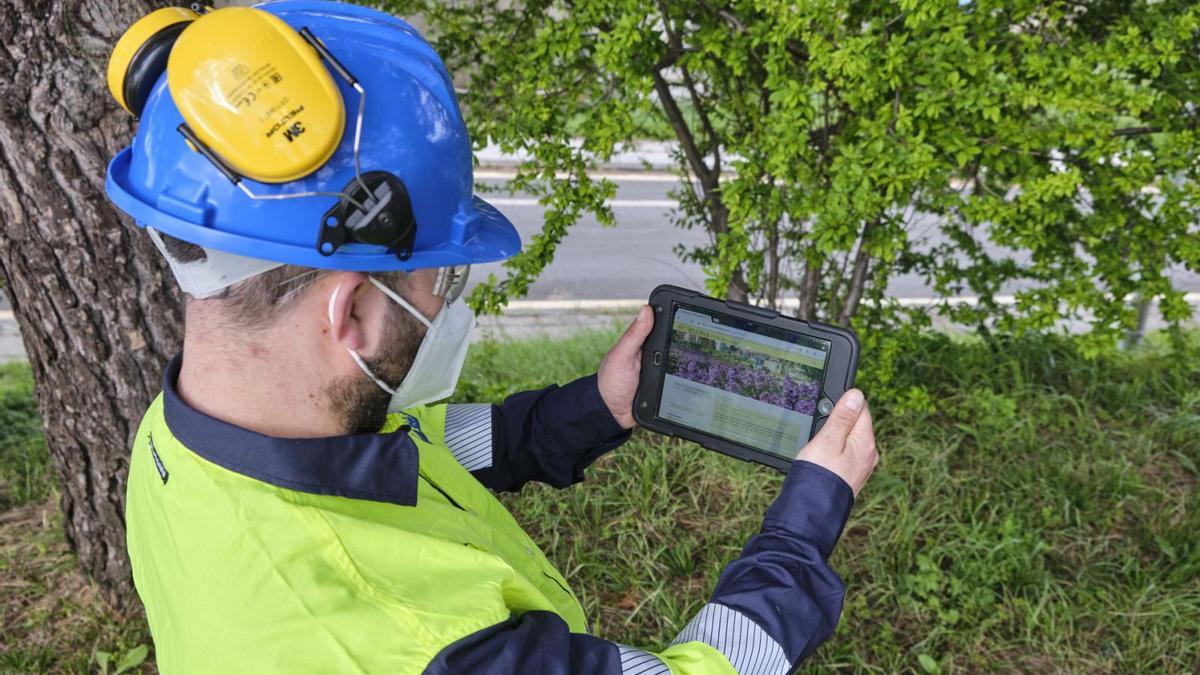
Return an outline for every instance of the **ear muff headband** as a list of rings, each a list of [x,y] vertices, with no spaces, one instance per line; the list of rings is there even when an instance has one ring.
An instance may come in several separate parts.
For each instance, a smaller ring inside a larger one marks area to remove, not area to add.
[[[167,7],[152,12],[135,23],[124,33],[113,50],[107,69],[107,81],[110,93],[121,106],[135,116],[139,115],[151,90],[165,67],[171,47],[182,31],[201,15],[189,9],[180,7]]]

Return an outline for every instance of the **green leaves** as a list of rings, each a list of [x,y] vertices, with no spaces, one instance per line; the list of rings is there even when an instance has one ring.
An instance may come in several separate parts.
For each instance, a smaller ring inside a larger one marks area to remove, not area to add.
[[[95,657],[97,668],[102,675],[121,675],[141,666],[145,661],[149,653],[149,647],[145,644],[140,644],[126,651],[114,653],[101,650],[95,651]]]
[[[672,223],[709,231],[710,245],[680,252],[706,269],[709,291],[773,302],[797,296],[801,315],[844,321],[863,309],[859,299],[880,303],[894,275],[915,275],[943,295],[976,297],[967,305],[943,301],[936,311],[980,329],[1041,330],[1068,316],[1091,323],[1097,345],[1111,343],[1133,323],[1142,300],[1158,301],[1170,323],[1186,320],[1192,311],[1169,281],[1172,269],[1199,269],[1195,87],[1198,80],[1200,12],[1191,2],[1050,4],[1030,0],[909,2],[745,0],[649,3],[632,0],[551,0],[522,4],[475,0],[452,3],[410,0],[389,2],[390,9],[425,15],[436,45],[465,87],[462,99],[474,139],[530,154],[510,187],[536,195],[547,208],[542,231],[508,267],[508,278],[482,287],[472,299],[478,309],[495,310],[537,278],[577,219],[587,212],[610,224],[613,185],[589,177],[613,152],[640,138],[665,136],[676,141],[681,202]]]

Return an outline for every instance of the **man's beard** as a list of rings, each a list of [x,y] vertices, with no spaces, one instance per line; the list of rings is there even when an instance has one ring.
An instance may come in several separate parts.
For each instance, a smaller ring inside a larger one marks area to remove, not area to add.
[[[391,396],[363,372],[342,379],[328,386],[326,394],[333,409],[347,434],[378,433],[385,423]],[[379,353],[371,358],[363,359],[374,375],[392,388],[397,389],[411,367],[426,331],[424,327],[399,306],[390,307],[384,322],[385,337]]]

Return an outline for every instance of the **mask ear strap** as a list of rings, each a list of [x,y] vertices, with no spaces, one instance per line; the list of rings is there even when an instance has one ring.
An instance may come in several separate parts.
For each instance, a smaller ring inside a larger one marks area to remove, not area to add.
[[[340,283],[331,294],[328,306],[328,317],[332,328],[334,321],[334,307],[342,286]]]
[[[392,300],[399,304],[428,328],[432,329],[432,322],[396,292],[384,284],[373,277],[368,277],[369,281]]]
[[[389,386],[377,377],[367,365],[363,359],[356,350],[347,348],[348,353],[363,372],[378,386],[388,394],[395,396],[397,390]],[[328,316],[332,327],[334,320],[334,307],[342,286],[340,283],[331,294],[328,309]]]
[[[378,378],[367,365],[360,355],[359,355],[356,350],[348,349],[347,350],[361,370],[378,386],[383,390],[390,395],[395,396],[398,391],[391,387]]]

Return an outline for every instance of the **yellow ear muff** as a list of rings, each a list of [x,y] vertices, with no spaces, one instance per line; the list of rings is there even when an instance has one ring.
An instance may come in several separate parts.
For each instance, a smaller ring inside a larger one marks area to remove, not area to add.
[[[168,7],[154,11],[133,24],[119,40],[110,57],[107,72],[107,80],[110,93],[122,107],[136,116],[140,114],[151,91],[167,64],[170,51],[180,33],[201,15],[189,9],[178,7]]]
[[[195,139],[236,173],[267,184],[289,182],[313,173],[334,154],[345,130],[345,110],[342,95],[316,49],[286,23],[266,11],[252,8],[230,7],[209,12],[193,22],[172,47],[167,67],[168,84],[174,101]]]

